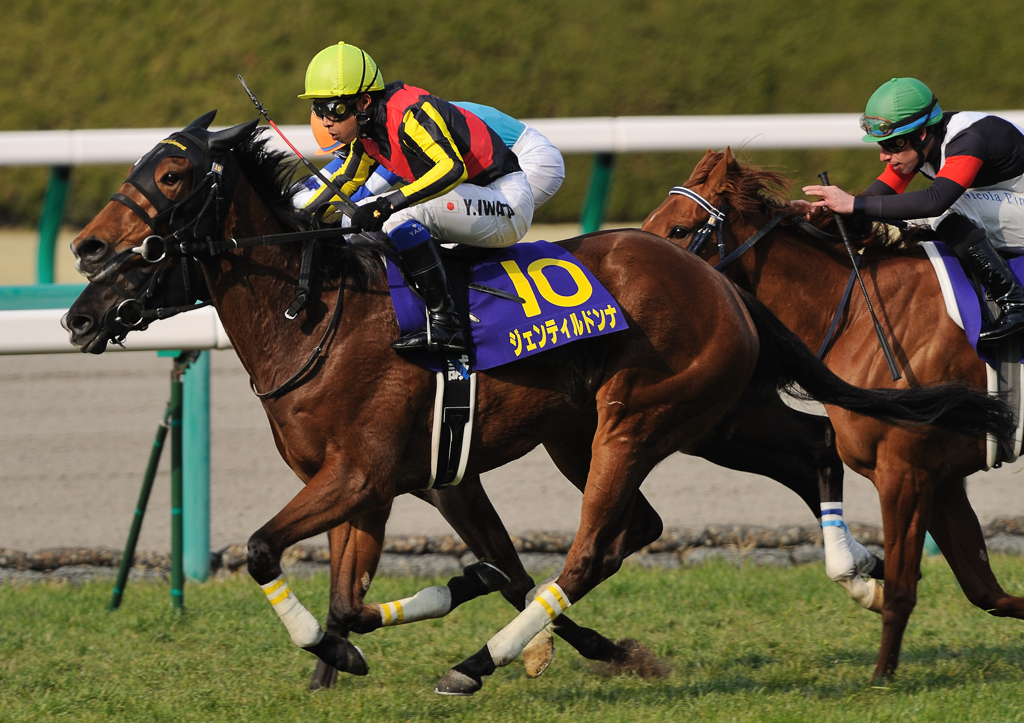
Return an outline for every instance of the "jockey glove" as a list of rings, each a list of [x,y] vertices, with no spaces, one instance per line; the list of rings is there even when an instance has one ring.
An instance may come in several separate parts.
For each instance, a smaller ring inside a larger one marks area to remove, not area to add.
[[[378,197],[372,202],[359,206],[351,218],[352,225],[359,228],[363,231],[377,231],[381,229],[384,223],[395,211],[393,204],[384,197]]]

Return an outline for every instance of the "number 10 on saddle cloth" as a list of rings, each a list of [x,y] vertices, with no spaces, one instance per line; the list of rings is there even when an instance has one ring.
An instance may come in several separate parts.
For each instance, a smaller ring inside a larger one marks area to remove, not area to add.
[[[542,241],[530,243],[520,243],[493,253],[483,261],[473,264],[468,273],[468,302],[470,338],[469,369],[480,372],[582,339],[625,330],[627,326],[618,304],[590,272],[562,247]],[[402,335],[423,327],[425,316],[425,304],[406,284],[398,268],[389,257],[387,265],[389,288]],[[417,354],[414,361],[435,372],[446,368],[445,359]],[[504,292],[501,296],[481,290],[479,286]],[[462,296],[462,289],[452,288],[455,297]],[[450,274],[450,282],[455,287],[457,274]]]

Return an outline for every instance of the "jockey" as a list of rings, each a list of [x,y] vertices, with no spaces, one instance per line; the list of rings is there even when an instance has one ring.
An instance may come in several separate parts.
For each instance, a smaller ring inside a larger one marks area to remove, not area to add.
[[[1014,124],[997,116],[974,112],[942,112],[936,98],[926,85],[914,78],[894,78],[882,85],[869,99],[861,123],[865,141],[878,143],[885,170],[860,196],[854,197],[837,188],[814,185],[802,188],[805,193],[822,197],[811,206],[826,207],[838,213],[861,214],[883,220],[925,218],[941,238],[982,282],[1002,310],[995,325],[980,335],[980,341],[1001,339],[1024,328],[1024,291],[995,247],[1024,251],[1024,135]],[[918,171],[934,182],[927,189],[903,193]]]
[[[351,195],[367,183],[376,167],[381,165],[405,185],[365,199],[351,219],[353,225],[365,230],[383,229],[393,241],[428,310],[427,328],[393,342],[392,346],[400,351],[428,349],[454,355],[465,351],[466,340],[450,294],[435,241],[498,248],[508,247],[522,238],[531,223],[536,200],[531,185],[516,156],[498,132],[472,112],[402,82],[385,83],[374,61],[364,51],[341,42],[318,53],[307,68],[303,99],[312,99],[313,111],[332,138],[349,149],[334,175],[344,194]],[[328,199],[311,199],[313,205]]]

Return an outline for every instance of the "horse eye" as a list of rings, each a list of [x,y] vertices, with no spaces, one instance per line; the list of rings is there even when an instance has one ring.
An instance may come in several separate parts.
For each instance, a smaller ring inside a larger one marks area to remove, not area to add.
[[[689,235],[690,231],[686,227],[680,226],[674,226],[668,234],[668,238],[684,238]]]
[[[166,172],[162,178],[161,176],[160,182],[165,185],[174,185],[180,182],[181,178],[180,174],[173,172]]]

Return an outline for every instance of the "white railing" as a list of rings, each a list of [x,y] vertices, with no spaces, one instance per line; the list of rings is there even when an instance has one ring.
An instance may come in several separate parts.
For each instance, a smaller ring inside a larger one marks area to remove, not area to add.
[[[215,310],[210,306],[156,322],[147,331],[128,334],[123,347],[109,344],[108,351],[156,351],[172,349],[229,349],[231,344]],[[79,349],[70,343],[68,332],[63,329],[60,322],[67,309],[0,310],[0,355],[80,353]]]
[[[857,114],[772,114],[768,115],[701,116],[635,116],[580,118],[530,119],[524,120],[542,132],[564,153],[611,153],[656,152],[720,149],[728,145],[750,149],[847,148],[868,148],[861,140]],[[152,128],[148,129],[108,129],[0,132],[0,165],[79,165],[132,163],[178,128]],[[288,125],[281,128],[304,155],[311,156],[318,149],[307,125]],[[1024,111],[992,111],[1019,125],[1024,125]],[[275,137],[275,147],[287,148]]]

